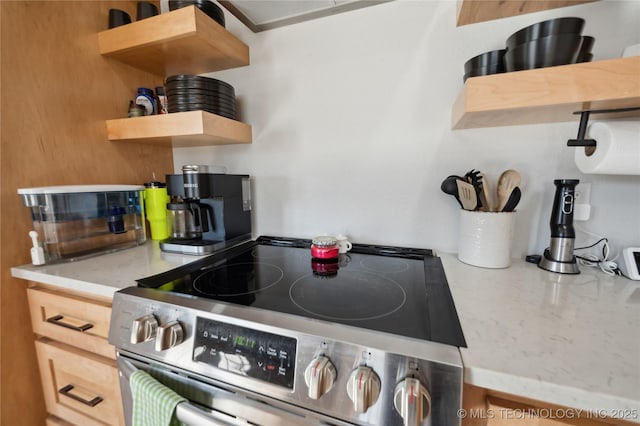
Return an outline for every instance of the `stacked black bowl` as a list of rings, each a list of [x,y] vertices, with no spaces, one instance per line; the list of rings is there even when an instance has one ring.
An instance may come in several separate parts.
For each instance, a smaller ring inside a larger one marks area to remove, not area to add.
[[[214,3],[208,0],[169,0],[169,9],[172,11],[181,8],[191,6],[195,6],[221,25],[221,26],[225,27],[225,19],[224,14],[221,8]]]
[[[231,119],[237,120],[236,109],[235,89],[229,84],[217,79],[193,75],[180,74],[167,77],[165,84],[165,88],[167,99],[167,107],[169,113],[202,110]]]
[[[472,58],[465,63],[464,67],[465,73],[463,79],[465,81],[470,77],[481,76],[502,73],[506,71],[504,63],[504,57],[506,50],[496,50],[483,53]]]
[[[510,36],[506,42],[506,49],[487,52],[470,59],[465,64],[464,82],[471,77],[507,72],[586,62],[590,62],[593,58],[592,49],[595,41],[593,37],[581,35],[585,23],[584,19],[575,17],[563,17],[540,22],[521,29]]]
[[[584,19],[575,17],[564,17],[540,22],[524,28],[511,35],[506,41],[507,51],[504,57],[507,72],[576,63],[583,39],[582,32],[585,23]]]
[[[592,50],[595,40],[593,37],[587,36],[582,36],[582,43],[576,61],[578,63],[586,62],[590,62],[593,58]]]

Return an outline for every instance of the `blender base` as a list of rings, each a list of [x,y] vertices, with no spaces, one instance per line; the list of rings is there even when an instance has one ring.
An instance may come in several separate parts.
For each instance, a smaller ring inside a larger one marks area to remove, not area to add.
[[[564,262],[553,259],[548,249],[546,249],[538,264],[538,267],[545,270],[556,273],[565,274],[579,274],[580,272],[575,257],[573,257],[571,261]]]

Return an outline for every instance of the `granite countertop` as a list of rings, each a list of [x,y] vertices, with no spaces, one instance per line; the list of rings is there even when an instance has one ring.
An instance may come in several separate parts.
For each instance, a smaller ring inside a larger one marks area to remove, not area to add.
[[[579,409],[596,411],[640,423],[640,282],[618,277],[610,277],[593,268],[582,267],[580,275],[560,275],[544,271],[516,258],[508,269],[484,269],[463,264],[452,254],[440,254],[467,343],[467,348],[461,348],[466,383],[493,390]],[[11,268],[12,276],[111,298],[115,291],[135,284],[136,279],[156,274],[193,261],[199,257],[162,253],[156,242],[148,242],[141,246],[75,262],[38,266],[27,265]]]
[[[11,268],[12,276],[24,279],[57,286],[66,289],[85,292],[89,294],[110,297],[117,291],[124,288],[136,285],[136,279],[158,274],[196,260],[203,256],[183,255],[162,252],[157,242],[147,241],[145,244],[124,250],[71,262],[37,266],[30,264]]]
[[[579,275],[561,275],[545,271],[532,264],[514,258],[512,266],[505,269],[486,269],[470,266],[458,261],[455,255],[441,254],[442,259],[468,347],[461,350],[465,372],[465,382],[480,387],[602,414],[640,423],[640,282],[620,277],[610,277],[598,269],[582,266]]]

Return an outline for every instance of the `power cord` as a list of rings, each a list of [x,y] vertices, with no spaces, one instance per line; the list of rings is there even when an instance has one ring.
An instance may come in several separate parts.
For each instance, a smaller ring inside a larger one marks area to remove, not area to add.
[[[598,238],[600,239],[591,245],[575,248],[574,247],[574,254],[579,264],[591,267],[598,267],[601,271],[610,276],[619,275],[623,276],[622,272],[615,261],[619,255],[614,256],[610,259],[611,250],[609,245],[608,238],[597,235],[576,226],[576,229],[588,235]],[[589,249],[595,247],[602,242],[602,256],[600,257],[592,254],[576,255],[575,251]],[[539,264],[542,255],[527,255],[525,259],[527,262],[532,263]]]
[[[602,256],[601,258],[593,254],[575,255],[576,258],[581,265],[592,267],[598,267],[606,274],[611,276],[618,275],[622,275],[615,260],[617,256],[609,260],[610,249],[607,237],[602,237],[596,242],[588,246],[576,248],[573,251],[589,249],[595,247],[602,242]],[[586,233],[592,235],[591,233],[585,232]]]

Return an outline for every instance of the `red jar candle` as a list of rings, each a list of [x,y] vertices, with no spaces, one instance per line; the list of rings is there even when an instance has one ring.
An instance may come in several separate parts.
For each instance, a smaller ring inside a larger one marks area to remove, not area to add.
[[[328,259],[328,260],[313,258],[311,262],[313,274],[319,276],[329,276],[336,275],[339,268],[339,264],[337,259]]]
[[[322,259],[333,259],[338,258],[339,254],[339,247],[335,238],[330,236],[320,236],[312,239],[311,252],[313,258]]]

